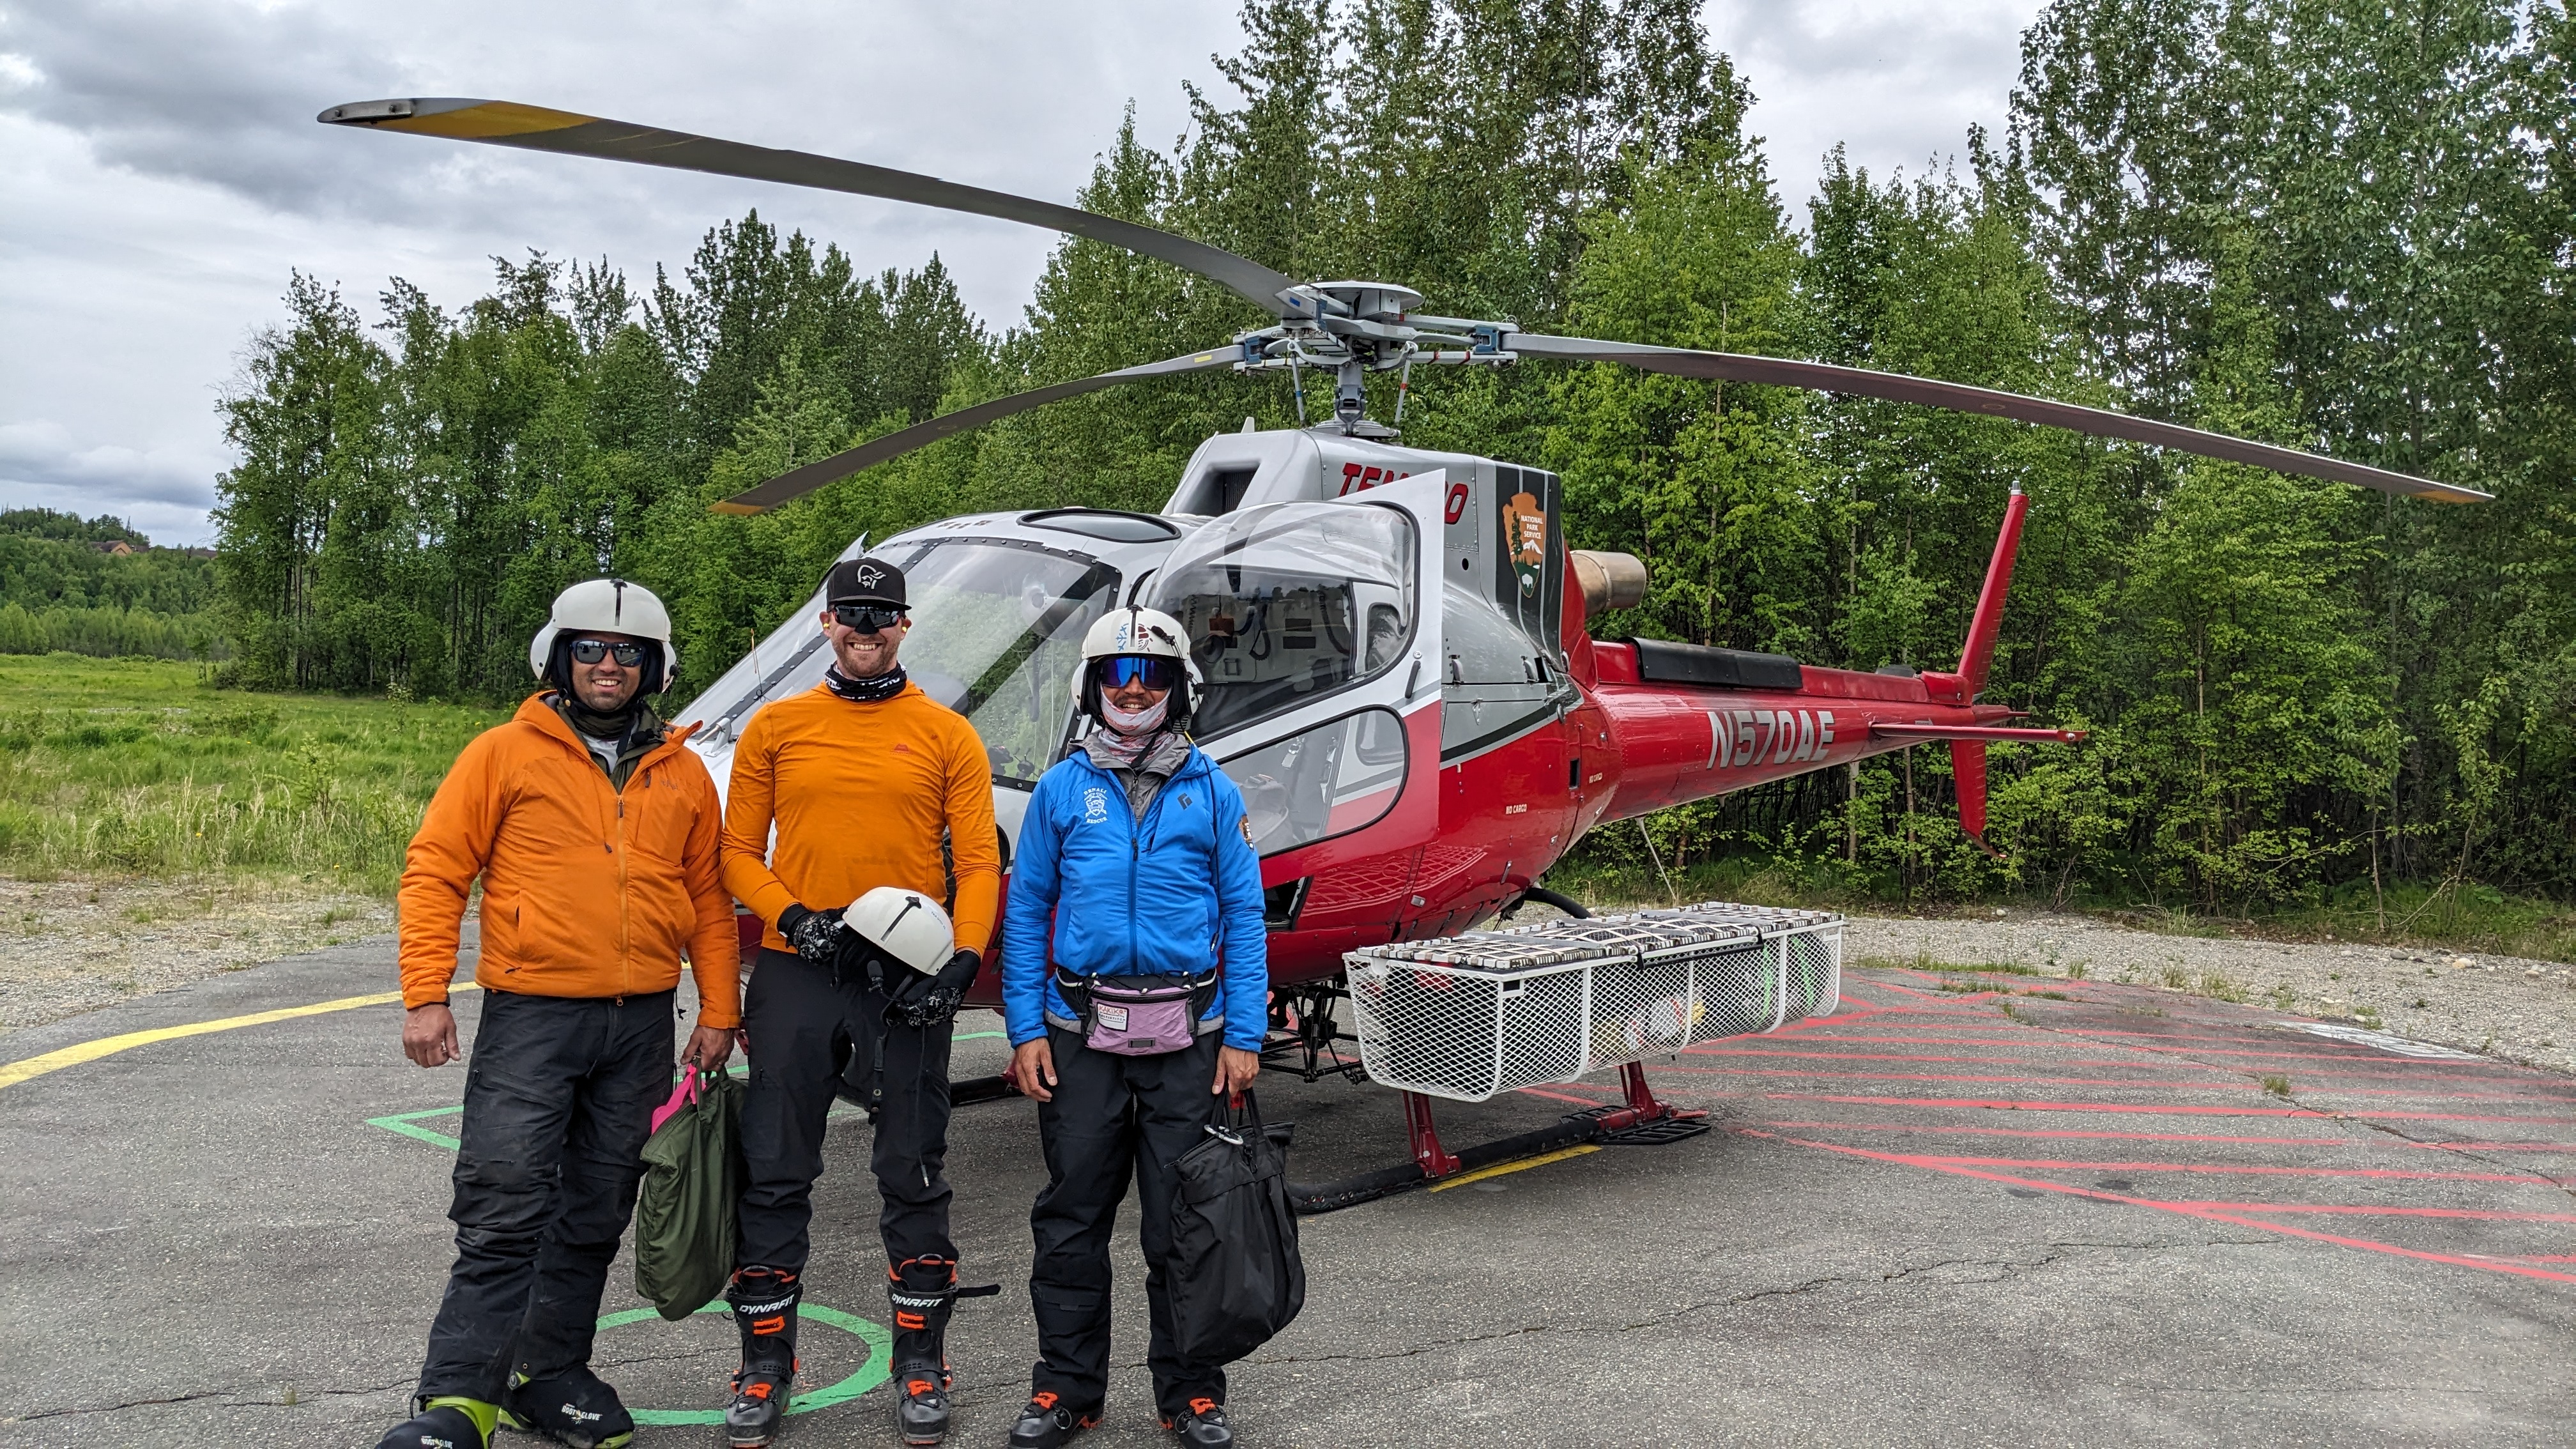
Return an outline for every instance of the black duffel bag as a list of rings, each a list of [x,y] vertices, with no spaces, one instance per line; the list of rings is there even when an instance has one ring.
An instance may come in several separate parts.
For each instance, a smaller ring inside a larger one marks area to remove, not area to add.
[[[1206,1137],[1178,1159],[1172,1210],[1172,1250],[1166,1267],[1176,1349],[1184,1360],[1221,1365],[1247,1356],[1295,1319],[1305,1300],[1305,1276],[1299,1251],[1297,1222],[1286,1193],[1285,1164],[1292,1125],[1264,1126],[1248,1091],[1233,1121],[1209,1124]]]

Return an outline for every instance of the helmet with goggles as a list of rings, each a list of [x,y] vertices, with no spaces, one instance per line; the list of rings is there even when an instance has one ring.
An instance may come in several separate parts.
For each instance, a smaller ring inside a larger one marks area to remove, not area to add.
[[[1170,722],[1183,727],[1199,699],[1200,675],[1190,655],[1188,635],[1178,620],[1161,611],[1135,606],[1113,609],[1091,625],[1082,645],[1082,665],[1072,684],[1080,713],[1099,721],[1103,691],[1136,686],[1170,691]]]
[[[624,579],[600,578],[574,583],[555,598],[548,621],[533,635],[529,650],[529,666],[539,679],[549,679],[559,638],[566,641],[568,649],[592,653],[593,657],[579,662],[594,663],[613,654],[621,664],[645,668],[644,690],[658,694],[672,684],[678,673],[677,653],[671,641],[672,623],[667,609],[651,589]],[[615,634],[648,646],[631,652],[616,642],[583,638],[589,634]]]

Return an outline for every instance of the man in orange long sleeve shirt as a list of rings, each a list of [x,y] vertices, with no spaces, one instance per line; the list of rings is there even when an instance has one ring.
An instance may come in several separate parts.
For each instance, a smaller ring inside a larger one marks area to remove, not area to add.
[[[908,624],[904,577],[892,563],[861,558],[836,563],[826,577],[823,625],[835,658],[821,685],[761,709],[737,742],[723,831],[724,883],[769,925],[745,995],[745,1040],[752,1064],[741,1127],[749,1179],[739,1211],[738,1271],[729,1289],[744,1352],[725,1426],[733,1446],[768,1445],[790,1395],[802,1274],[810,1252],[811,1187],[821,1170],[825,1119],[843,1075],[866,1084],[895,1331],[892,1359],[898,1435],[911,1446],[941,1443],[950,1416],[943,1332],[958,1289],[944,1160],[949,1112],[950,1021],[994,928],[1001,872],[989,760],[971,725],[906,679],[897,657]],[[891,886],[949,903],[955,954],[933,979],[873,948],[841,924],[845,908],[872,889]]]
[[[425,1069],[460,1055],[448,998],[470,886],[481,877],[480,1017],[466,1081],[451,1210],[459,1252],[430,1336],[413,1419],[387,1434],[378,1449],[484,1449],[501,1421],[582,1447],[625,1445],[635,1432],[630,1415],[588,1366],[602,1289],[635,1200],[652,1109],[670,1091],[675,988],[684,951],[698,980],[699,1017],[686,1054],[705,1070],[721,1068],[739,1020],[739,954],[731,900],[720,882],[718,800],[704,765],[643,701],[675,674],[667,612],[647,589],[601,578],[567,588],[531,648],[531,667],[552,686],[466,746],[438,789],[409,850],[399,892],[405,1053]]]

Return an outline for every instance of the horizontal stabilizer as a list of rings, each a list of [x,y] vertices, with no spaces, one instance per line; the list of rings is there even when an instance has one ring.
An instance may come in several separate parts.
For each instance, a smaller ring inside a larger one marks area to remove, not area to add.
[[[1891,723],[1872,723],[1869,734],[1876,738],[1920,739],[1929,741],[2036,742],[2076,743],[2087,737],[2088,731],[2044,728],[2025,728],[1992,726]]]

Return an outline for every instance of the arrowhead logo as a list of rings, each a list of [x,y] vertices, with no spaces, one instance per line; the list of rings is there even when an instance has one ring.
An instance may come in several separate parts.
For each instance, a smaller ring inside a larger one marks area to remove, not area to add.
[[[860,586],[870,588],[877,586],[884,577],[883,571],[873,566],[863,565],[856,570],[856,580]]]

